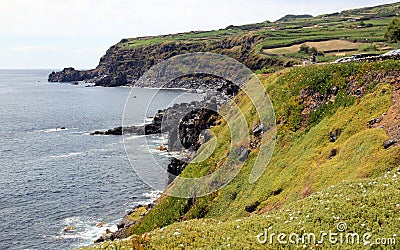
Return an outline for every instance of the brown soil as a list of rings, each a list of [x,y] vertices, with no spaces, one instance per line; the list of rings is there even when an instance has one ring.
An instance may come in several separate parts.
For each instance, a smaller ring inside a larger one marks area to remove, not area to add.
[[[373,127],[377,127],[382,128],[386,131],[389,136],[389,137],[394,138],[400,141],[400,82],[397,82],[397,83],[393,85],[393,105],[389,108],[387,112],[381,116],[381,118],[380,122],[376,123]],[[398,141],[397,145],[399,145],[400,144]]]

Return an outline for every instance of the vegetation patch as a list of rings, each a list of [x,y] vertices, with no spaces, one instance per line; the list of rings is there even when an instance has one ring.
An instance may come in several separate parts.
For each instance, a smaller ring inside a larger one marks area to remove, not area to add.
[[[235,179],[218,192],[192,200],[163,196],[141,221],[127,231],[125,235],[141,235],[147,232],[161,236],[150,240],[149,245],[156,244],[176,246],[183,244],[195,248],[207,243],[216,247],[227,243],[225,238],[230,237],[232,246],[251,246],[258,247],[254,237],[263,230],[263,226],[269,226],[274,223],[278,223],[281,230],[299,229],[295,227],[286,227],[284,221],[275,220],[261,223],[262,217],[256,216],[250,220],[252,224],[237,224],[236,220],[244,220],[250,214],[262,214],[266,216],[281,213],[274,210],[292,206],[305,199],[313,200],[317,192],[323,192],[333,185],[343,182],[356,182],[366,178],[374,179],[395,168],[398,163],[399,148],[384,149],[383,143],[388,137],[383,129],[369,129],[368,122],[373,118],[382,115],[392,104],[392,89],[390,83],[382,82],[374,84],[369,93],[362,96],[353,96],[347,90],[351,79],[361,79],[367,74],[380,71],[389,72],[400,68],[399,62],[386,61],[375,63],[358,63],[289,69],[261,79],[272,100],[278,117],[284,116],[286,120],[301,115],[302,109],[296,109],[300,105],[299,94],[301,89],[309,89],[326,94],[332,86],[338,87],[337,103],[329,104],[316,113],[318,117],[314,118],[310,115],[310,121],[303,129],[293,130],[288,122],[279,125],[277,145],[273,156],[264,173],[256,183],[250,185],[248,178],[257,154],[257,149],[252,150],[242,170]],[[226,157],[229,149],[227,143],[230,137],[228,126],[224,122],[213,128],[219,142],[212,156],[202,163],[191,164],[183,171],[182,176],[202,176],[218,168]],[[331,215],[323,209],[309,212],[313,219],[310,228],[319,228],[323,225],[333,227],[335,220],[327,218]],[[245,115],[251,129],[256,123],[251,103],[241,93],[235,100]],[[352,205],[340,200],[343,210],[337,216],[351,220],[353,215],[347,213]],[[236,232],[252,232],[252,236],[243,241]],[[167,233],[157,234],[164,227],[187,219],[191,221],[166,227]],[[215,225],[214,221],[222,221],[223,229]],[[336,139],[331,141],[331,133],[336,133]],[[323,222],[314,219],[320,215]],[[215,235],[221,236],[209,241]],[[398,218],[389,217],[393,222]],[[174,231],[176,227],[183,231]],[[182,237],[178,236],[175,232],[181,233]],[[236,225],[242,229],[237,231]],[[257,228],[257,234],[252,230]],[[205,238],[197,237],[203,234]],[[168,234],[173,231],[172,236]]]

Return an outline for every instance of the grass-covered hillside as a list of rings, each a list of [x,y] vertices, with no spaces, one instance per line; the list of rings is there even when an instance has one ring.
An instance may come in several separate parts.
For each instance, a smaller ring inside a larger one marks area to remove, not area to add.
[[[259,244],[256,237],[266,231],[276,233],[314,233],[318,235],[321,231],[338,233],[337,224],[343,222],[348,225],[345,233],[372,234],[372,239],[379,237],[395,237],[400,227],[400,186],[398,180],[400,172],[400,147],[395,145],[386,148],[382,145],[389,139],[388,131],[393,131],[393,127],[398,125],[388,122],[385,116],[389,110],[398,114],[400,71],[400,61],[387,60],[382,62],[335,64],[289,68],[271,75],[260,75],[261,80],[274,105],[278,128],[278,134],[274,153],[262,176],[255,183],[249,184],[249,176],[259,148],[252,148],[243,168],[233,181],[215,193],[195,199],[183,199],[166,196],[161,197],[156,204],[136,225],[124,233],[130,239],[104,243],[93,248],[109,247],[159,249],[263,249],[271,247],[271,243]],[[220,125],[212,128],[218,140],[215,152],[204,162],[188,165],[181,175],[185,177],[195,177],[215,171],[228,154],[230,132],[226,123],[222,120]],[[234,100],[245,116],[250,130],[258,123],[254,109],[247,97],[242,92]],[[364,247],[364,245],[335,245],[328,242],[319,244],[298,244],[291,247],[326,247],[351,249]],[[275,240],[273,248],[284,247]]]
[[[305,44],[318,50],[318,61],[331,61],[342,56],[358,53],[377,53],[393,48],[397,48],[396,44],[387,43],[384,37],[385,30],[391,18],[399,13],[400,2],[376,7],[351,10],[333,14],[302,18],[284,18],[275,22],[267,21],[260,23],[238,26],[229,26],[224,29],[209,31],[197,31],[170,35],[124,39],[113,48],[114,53],[105,56],[102,61],[112,59],[121,60],[121,58],[114,58],[116,51],[120,51],[123,56],[123,62],[134,64],[140,62],[144,55],[149,65],[153,63],[182,53],[206,51],[229,55],[243,63],[251,69],[263,72],[272,72],[298,63],[310,54],[300,52],[300,45]],[[135,52],[133,58],[130,52]]]
[[[279,68],[285,65],[296,63],[307,55],[299,53],[299,49],[278,51],[271,49],[278,48],[284,49],[296,45],[300,45],[307,42],[317,42],[311,45],[320,51],[319,61],[328,61],[344,54],[351,54],[363,52],[377,52],[397,45],[386,43],[384,36],[385,29],[390,19],[399,13],[400,2],[380,6],[344,11],[340,13],[336,13],[314,17],[304,16],[306,18],[284,18],[274,22],[267,21],[260,23],[237,26],[229,26],[224,29],[209,31],[197,31],[163,36],[147,37],[123,39],[116,47],[122,50],[133,50],[150,46],[161,48],[167,54],[157,53],[150,57],[155,61],[186,52],[205,51],[227,54],[244,63],[253,70],[271,70]],[[319,42],[333,41],[333,46],[329,46],[325,43],[319,44]]]

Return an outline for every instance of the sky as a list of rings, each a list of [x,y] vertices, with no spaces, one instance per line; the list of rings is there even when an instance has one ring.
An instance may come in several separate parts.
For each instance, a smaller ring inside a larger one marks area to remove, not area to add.
[[[396,2],[395,0],[390,1],[380,0],[338,0],[334,1],[314,0],[167,0],[20,0],[0,0],[0,69],[60,69],[71,66],[80,69],[87,69],[96,67],[100,58],[108,48],[123,38],[152,35],[159,35],[198,30],[210,30],[224,28],[230,25],[250,24],[267,20],[274,21],[287,14],[307,14],[316,15],[336,12],[349,9]]]

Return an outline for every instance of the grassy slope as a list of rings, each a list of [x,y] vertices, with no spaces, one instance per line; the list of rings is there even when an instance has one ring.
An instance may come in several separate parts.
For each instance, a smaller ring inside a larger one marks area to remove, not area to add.
[[[204,40],[211,41],[216,41],[226,37],[234,36],[248,35],[250,31],[252,35],[258,35],[264,38],[271,38],[263,41],[262,47],[282,47],[284,43],[289,44],[293,42],[292,40],[300,41],[312,37],[314,41],[322,38],[335,37],[347,38],[350,40],[361,40],[365,38],[369,38],[373,40],[381,41],[383,37],[381,36],[382,32],[381,27],[388,24],[387,20],[397,13],[397,9],[400,4],[400,2],[391,4],[378,6],[371,8],[367,8],[350,10],[335,14],[318,16],[313,18],[309,18],[293,19],[285,21],[271,22],[267,21],[259,23],[237,26],[231,25],[224,29],[208,31],[200,31],[158,36],[134,38],[125,39],[120,45],[126,48],[147,45],[153,45],[162,42],[193,41],[200,41]],[[360,28],[356,28],[362,20],[366,24],[372,24],[374,27]],[[301,29],[304,27],[314,27],[314,29]],[[318,28],[313,26],[318,24]],[[357,32],[350,31],[356,29]],[[290,38],[288,42],[287,36]]]
[[[268,228],[269,235],[281,233],[290,234],[314,233],[320,241],[320,231],[338,233],[336,229],[338,223],[345,222],[348,228],[346,232],[357,232],[361,237],[366,233],[372,233],[371,243],[377,238],[395,238],[398,246],[398,229],[400,225],[400,200],[395,198],[400,196],[399,182],[400,168],[396,168],[377,178],[370,178],[354,181],[342,181],[337,186],[333,185],[306,198],[286,205],[279,210],[260,215],[225,221],[210,219],[193,220],[177,223],[161,229],[155,230],[145,237],[138,240],[137,238],[105,243],[100,246],[106,249],[137,249],[138,243],[148,249],[181,249],[185,248],[206,249],[267,249],[271,247],[276,249],[285,247],[278,244],[275,236],[273,243],[260,244],[256,237]],[[319,249],[334,248],[339,249],[365,249],[362,239],[360,245],[345,244],[341,246],[329,244],[320,244]],[[293,245],[289,247],[304,249],[303,244]],[[397,249],[392,245],[387,245],[384,249]],[[318,246],[311,244],[308,248],[318,248]],[[380,247],[375,244],[371,244],[372,249]],[[90,248],[100,250],[99,246]]]
[[[392,88],[389,83],[376,82],[370,77],[376,73],[400,70],[400,62],[394,61],[373,63],[356,63],[288,69],[267,77],[263,77],[262,81],[274,104],[277,119],[287,121],[279,126],[277,144],[273,157],[264,174],[255,184],[249,184],[250,163],[254,160],[257,150],[252,151],[243,169],[235,179],[221,190],[211,195],[197,199],[189,211],[184,211],[188,200],[169,197],[160,198],[160,204],[148,213],[127,235],[140,234],[151,231],[151,241],[140,239],[144,246],[162,248],[179,247],[180,244],[197,248],[201,246],[218,246],[223,249],[229,245],[235,248],[253,248],[258,246],[255,236],[271,225],[278,232],[317,232],[324,230],[334,229],[337,221],[346,221],[350,228],[362,234],[368,228],[374,232],[374,236],[390,237],[400,226],[398,205],[399,201],[399,185],[396,178],[382,178],[387,171],[396,171],[400,163],[400,147],[384,150],[382,144],[388,137],[383,129],[369,129],[367,125],[369,120],[383,114],[391,105]],[[334,102],[329,102],[312,113],[307,123],[302,122],[300,113],[303,107],[298,97],[301,89],[307,88],[325,94],[333,85],[339,88],[339,93]],[[220,143],[212,156],[204,163],[188,165],[182,176],[197,176],[206,173],[228,154],[226,144],[229,140],[229,131],[225,123],[214,128]],[[245,96],[239,96],[236,101],[246,116],[250,129],[256,122],[252,106]],[[347,83],[354,80],[358,86],[367,86],[367,94],[362,98],[346,95]],[[329,142],[329,132],[339,128],[343,131],[336,142]],[[252,217],[245,211],[245,207],[256,203],[260,203]],[[328,158],[332,149],[336,149],[338,153],[334,158]],[[131,246],[129,241],[119,244]],[[157,229],[172,224],[161,231]],[[363,183],[363,190],[357,185]],[[180,234],[173,235],[177,229]],[[292,222],[289,217],[295,218]],[[104,247],[111,243],[105,243]]]
[[[228,55],[238,60],[254,70],[259,70],[264,73],[282,69],[284,65],[290,65],[298,63],[307,55],[296,53],[299,51],[286,51],[284,56],[280,53],[272,52],[268,49],[287,47],[308,42],[326,41],[339,39],[359,43],[359,47],[354,50],[350,54],[373,51],[387,47],[397,48],[398,44],[387,44],[384,36],[385,30],[392,16],[396,14],[400,2],[373,8],[353,10],[337,14],[327,15],[303,19],[295,19],[283,22],[267,22],[238,26],[230,26],[224,29],[209,31],[190,32],[170,35],[123,39],[116,47],[122,50],[139,50],[149,48],[154,51],[161,47],[166,50],[162,55],[146,55],[146,61],[156,61],[184,53],[202,51],[218,53]],[[317,61],[333,61],[337,56],[328,55],[325,57],[319,56]],[[140,52],[138,58],[132,58],[125,53],[122,61],[130,61],[142,60]],[[349,48],[347,44],[337,48],[338,52]],[[263,64],[268,59],[276,62]],[[167,48],[180,48],[175,50]],[[362,23],[367,26],[360,26]]]

